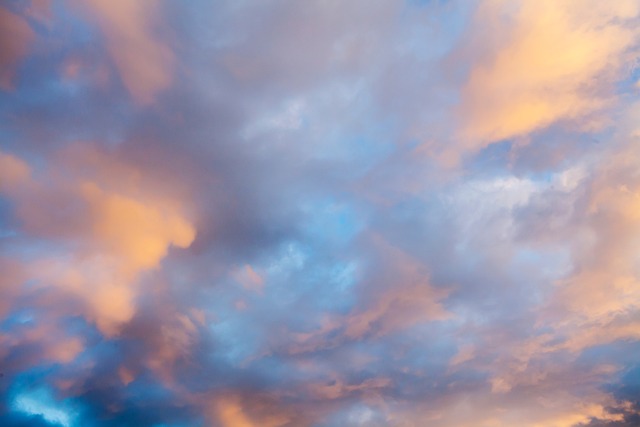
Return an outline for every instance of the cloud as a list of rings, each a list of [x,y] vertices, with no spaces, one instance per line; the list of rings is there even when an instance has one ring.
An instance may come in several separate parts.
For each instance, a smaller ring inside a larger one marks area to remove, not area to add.
[[[140,2],[121,2],[115,3],[104,0],[92,0],[79,4],[96,23],[104,35],[107,49],[118,70],[120,76],[126,88],[137,102],[142,105],[147,105],[153,102],[158,94],[167,89],[172,82],[175,65],[175,57],[170,47],[157,37],[158,16],[161,15],[160,2],[156,0],[147,0]]]
[[[111,335],[116,333],[122,324],[130,320],[135,313],[136,283],[142,272],[158,267],[171,245],[184,248],[190,245],[195,237],[195,230],[173,204],[165,205],[156,200],[133,198],[129,195],[103,189],[104,183],[79,178],[75,180],[73,167],[64,174],[54,166],[42,176],[29,180],[31,171],[24,162],[12,156],[3,154],[1,161],[7,166],[4,170],[7,194],[16,205],[16,211],[26,230],[36,236],[72,243],[76,247],[61,256],[37,258],[29,261],[30,267],[43,285],[49,283],[86,302],[85,315],[96,323],[103,332]]]
[[[376,425],[419,426],[627,427],[638,423],[637,389],[639,244],[638,108],[634,57],[638,52],[638,2],[465,1],[341,2],[154,2],[120,3],[94,1],[70,4],[21,2],[2,9],[20,43],[8,57],[10,85],[0,107],[0,344],[0,425],[47,424],[44,410],[67,410],[69,427],[164,425],[319,427]],[[33,409],[12,405],[18,396]]]
[[[0,7],[0,63],[2,63],[2,69],[0,72],[0,88],[7,91],[13,88],[17,68],[20,62],[27,54],[35,39],[36,35],[27,21],[22,17],[8,10],[4,7]]]
[[[638,34],[633,23],[639,12],[637,2],[622,1],[612,5],[603,5],[598,2],[574,2],[522,1],[514,3],[499,1],[488,1],[481,4],[475,17],[475,28],[470,35],[470,48],[465,53],[472,56],[468,78],[461,90],[460,121],[460,135],[465,145],[464,149],[477,149],[499,140],[522,136],[541,129],[560,121],[575,122],[582,128],[593,128],[591,114],[603,111],[615,101],[613,84],[632,58],[638,42]]]
[[[232,400],[227,399],[225,400],[221,400],[217,405],[217,414],[223,426],[226,427],[236,426],[241,427],[251,427],[255,426],[243,412],[240,405]]]
[[[2,174],[0,177],[0,185],[2,185],[2,190],[7,191],[16,191],[22,183],[24,183],[28,181],[30,177],[30,170],[27,164],[15,156],[3,153],[0,153],[0,163]]]

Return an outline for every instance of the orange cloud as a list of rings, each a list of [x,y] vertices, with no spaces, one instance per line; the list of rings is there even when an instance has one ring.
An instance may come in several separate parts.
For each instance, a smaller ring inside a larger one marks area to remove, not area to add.
[[[638,15],[640,6],[635,0],[611,2],[571,0],[553,1],[523,0],[515,3],[503,0],[487,0],[480,7],[475,18],[478,27],[472,36],[476,43],[471,49],[481,52],[473,64],[467,81],[462,90],[462,104],[460,110],[461,129],[460,133],[465,149],[477,149],[495,141],[527,134],[561,120],[582,119],[613,101],[611,86],[624,63],[631,59],[625,54],[639,43],[637,25],[627,24]]]
[[[538,394],[533,394],[534,390],[530,389],[514,391],[508,395],[476,392],[472,394],[463,393],[449,394],[427,401],[413,412],[398,411],[389,415],[390,425],[427,425],[431,427],[492,427],[507,426],[530,427],[572,427],[597,419],[604,421],[621,421],[623,415],[608,412],[607,408],[615,405],[615,400],[604,392],[586,387],[578,397],[552,386]]]
[[[640,161],[640,139],[635,133],[635,129],[630,129],[631,135],[624,135],[621,147],[613,154],[602,159],[601,165],[595,172],[593,179],[585,183],[587,191],[585,209],[582,213],[583,226],[590,231],[590,238],[579,241],[579,249],[574,276],[567,280],[581,284],[577,286],[586,291],[594,287],[592,292],[575,293],[567,297],[566,301],[576,307],[591,307],[595,316],[600,311],[611,311],[624,309],[625,305],[640,305],[640,292],[638,286],[637,268],[639,259],[636,255],[640,249],[640,181],[637,175],[637,166]]]
[[[77,338],[71,338],[66,340],[56,340],[48,350],[48,353],[51,358],[62,363],[68,363],[74,360],[84,349],[82,342]]]
[[[210,418],[213,425],[218,425],[222,427],[279,427],[291,424],[291,417],[273,401],[264,399],[258,396],[254,399],[248,398],[244,399],[237,395],[226,395],[217,397],[213,400],[213,404],[209,403],[206,405],[208,409],[207,413]],[[308,425],[306,423],[295,425]]]
[[[587,188],[586,211],[582,212],[582,229],[579,234],[589,236],[576,242],[574,269],[569,276],[558,282],[556,291],[551,298],[545,315],[559,319],[559,331],[566,331],[567,339],[562,346],[576,352],[588,347],[621,339],[640,339],[640,323],[632,316],[640,307],[640,279],[638,275],[640,244],[640,181],[637,176],[637,166],[640,159],[638,152],[640,141],[636,139],[628,144],[611,158],[602,159],[603,167],[599,169]]]
[[[5,191],[7,192],[16,190],[18,186],[28,181],[30,177],[30,168],[25,162],[14,156],[0,152],[0,191]]]
[[[236,400],[230,399],[222,399],[216,404],[217,415],[223,427],[254,427],[258,424],[254,424],[243,411],[241,405]]]
[[[0,334],[0,356],[5,357],[4,353],[22,345],[31,346],[36,345],[39,351],[28,356],[26,363],[35,364],[45,362],[52,362],[65,364],[73,361],[84,349],[84,345],[81,339],[77,337],[69,336],[54,320],[43,318],[38,319],[17,331],[11,334],[4,335]]]
[[[138,103],[144,105],[151,104],[158,93],[170,86],[174,68],[174,55],[170,48],[156,37],[154,33],[154,26],[158,24],[157,19],[160,14],[158,0],[124,1],[115,2],[108,0],[89,0],[80,3],[81,7],[88,11],[91,17],[95,20],[105,36],[107,49],[115,64],[125,86]]]
[[[30,46],[35,41],[35,34],[25,19],[11,12],[0,6],[0,89],[9,90],[13,87],[13,82],[18,62],[27,54]]]
[[[106,189],[102,187],[118,187],[108,184],[109,176],[104,170],[92,180],[85,177],[81,180],[74,176],[74,164],[64,164],[71,169],[61,175],[57,165],[41,176],[31,179],[28,166],[22,161],[10,155],[0,154],[0,174],[1,190],[15,202],[17,215],[23,221],[25,231],[47,238],[61,238],[74,243],[73,249],[64,257],[36,259],[30,267],[31,275],[45,283],[49,283],[85,302],[84,315],[95,323],[106,336],[116,334],[121,326],[132,318],[135,313],[136,284],[141,273],[150,269],[157,268],[171,246],[186,248],[195,239],[195,227],[184,217],[179,202],[156,196],[156,191],[137,186],[131,181],[131,196],[123,190]],[[137,172],[120,167],[116,169],[120,175]]]
[[[195,231],[192,226],[177,213],[159,208],[122,195],[103,191],[94,183],[88,182],[81,185],[81,193],[89,204],[93,218],[93,234],[107,249],[120,255],[135,269],[142,269],[156,267],[158,263],[166,254],[170,244],[180,247],[187,247],[193,240],[195,236]]]

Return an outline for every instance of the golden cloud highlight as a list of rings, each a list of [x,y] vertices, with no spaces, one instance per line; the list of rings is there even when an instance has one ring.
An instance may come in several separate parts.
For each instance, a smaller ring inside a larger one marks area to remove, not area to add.
[[[582,119],[613,101],[612,85],[624,64],[631,60],[630,50],[637,47],[639,34],[636,20],[640,6],[634,1],[609,2],[568,0],[556,1],[525,0],[516,2],[501,0],[490,0],[483,2],[475,17],[477,28],[471,37],[477,42],[471,47],[481,53],[473,62],[467,82],[462,89],[462,102],[460,110],[461,129],[460,134],[466,149],[481,148],[491,142],[527,134],[562,120]]]
[[[0,162],[4,167],[0,176],[1,188],[16,205],[16,212],[28,232],[46,238],[64,239],[71,247],[61,256],[32,260],[30,270],[33,277],[50,284],[82,301],[84,316],[95,322],[104,335],[114,335],[135,313],[136,285],[142,273],[159,266],[171,246],[187,248],[195,238],[195,227],[183,216],[179,203],[155,197],[156,190],[145,193],[145,188],[132,188],[135,198],[122,191],[102,189],[110,183],[76,179],[71,170],[61,174],[56,168],[31,180],[28,165],[13,156],[2,154]],[[106,179],[103,170],[99,178]],[[128,169],[118,168],[120,174]]]

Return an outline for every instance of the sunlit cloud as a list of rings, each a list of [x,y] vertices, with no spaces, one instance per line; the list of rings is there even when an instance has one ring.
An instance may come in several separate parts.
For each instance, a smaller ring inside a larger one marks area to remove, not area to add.
[[[623,1],[605,6],[597,2],[549,1],[486,1],[478,9],[468,48],[473,59],[468,79],[462,88],[461,123],[461,137],[468,148],[481,147],[492,142],[525,135],[560,121],[577,121],[578,127],[589,128],[601,126],[602,119],[591,116],[597,112],[601,114],[605,108],[616,100],[613,94],[615,83],[627,69],[629,61],[637,54],[638,31],[633,23],[640,10],[636,1]]]

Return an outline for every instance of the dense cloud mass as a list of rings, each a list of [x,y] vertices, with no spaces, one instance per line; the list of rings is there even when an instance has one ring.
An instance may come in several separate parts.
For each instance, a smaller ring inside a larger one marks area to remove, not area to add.
[[[0,425],[10,427],[354,427],[636,427],[640,425],[640,2],[636,0],[311,0],[307,1],[11,0],[0,4]]]

